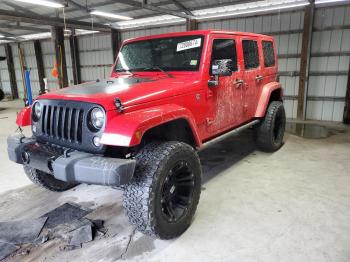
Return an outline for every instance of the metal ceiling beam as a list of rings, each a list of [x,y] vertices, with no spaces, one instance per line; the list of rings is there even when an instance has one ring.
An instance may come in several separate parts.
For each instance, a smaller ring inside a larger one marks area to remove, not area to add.
[[[16,35],[15,35],[11,33],[10,33],[0,30],[0,34],[6,37],[16,37]]]
[[[68,4],[72,5],[73,6],[74,6],[80,10],[89,14],[89,17],[91,17],[90,12],[91,10],[85,6],[75,2],[76,1],[70,0],[66,0]],[[101,18],[99,17],[97,17],[97,20],[102,23],[111,23],[110,20]]]
[[[0,10],[0,20],[16,21],[20,22],[52,26],[64,26],[72,28],[76,28],[90,30],[92,29],[92,24],[88,22],[84,22],[70,19],[65,20],[61,18],[51,17],[39,15],[34,16],[27,14],[20,14],[16,12],[12,11],[4,10]],[[93,28],[94,30],[110,32],[110,27],[102,24],[94,23]]]
[[[197,10],[205,9],[209,8],[225,6],[235,4],[240,4],[254,2],[259,2],[264,0],[243,0],[241,1],[229,3],[218,3],[201,6],[198,8],[186,8],[191,12]],[[100,4],[95,4],[91,5],[91,7],[100,7],[101,3],[102,8],[102,4],[109,5],[113,4],[114,3],[120,3],[124,4],[124,0],[112,0],[114,1],[109,1],[101,2]],[[116,12],[120,14],[127,12],[139,10],[143,9],[141,8],[137,8],[133,7],[135,8],[127,8],[123,9],[113,10],[110,12]],[[152,5],[156,7],[166,5],[174,4],[172,0],[167,0],[169,1],[160,2],[156,4]],[[149,14],[149,15],[134,16],[133,18],[136,19],[147,18],[155,16],[155,14]],[[85,19],[89,18],[89,16],[81,16],[74,19],[78,20]],[[188,2],[193,1],[191,0],[186,0],[185,3]],[[156,12],[156,15],[160,13],[153,10],[152,11]]]
[[[33,15],[37,15],[38,14],[34,12],[27,8],[25,8],[22,6],[16,4],[12,2],[8,2],[6,1],[2,3],[14,9],[14,11],[18,12],[25,13]]]
[[[48,32],[51,30],[42,28],[27,26],[18,25],[6,24],[1,24],[2,29],[3,28],[10,29],[16,29],[25,31],[40,32]]]
[[[192,12],[188,9],[181,3],[177,0],[173,0],[170,2],[173,2],[175,6],[181,10],[182,11],[186,13],[187,15],[194,16]]]

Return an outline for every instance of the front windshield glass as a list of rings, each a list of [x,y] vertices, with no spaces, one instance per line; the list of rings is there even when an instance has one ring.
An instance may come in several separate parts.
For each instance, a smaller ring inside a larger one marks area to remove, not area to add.
[[[186,36],[166,38],[160,38],[134,42],[124,45],[124,46],[118,56],[118,60],[115,68],[116,72],[137,71],[197,71],[199,68],[203,43],[203,36],[197,36]]]

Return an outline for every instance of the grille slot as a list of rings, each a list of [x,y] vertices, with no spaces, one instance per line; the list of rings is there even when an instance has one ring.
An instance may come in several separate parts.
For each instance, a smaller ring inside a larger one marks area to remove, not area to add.
[[[56,139],[65,141],[78,143],[82,143],[82,134],[84,110],[79,108],[66,107],[51,105],[44,105],[42,113],[42,131],[43,135]]]

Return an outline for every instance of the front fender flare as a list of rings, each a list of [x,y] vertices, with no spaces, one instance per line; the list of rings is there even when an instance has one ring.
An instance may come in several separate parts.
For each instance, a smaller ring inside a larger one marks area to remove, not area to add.
[[[282,99],[283,93],[282,87],[280,83],[278,82],[272,82],[265,85],[262,90],[259,101],[257,107],[255,115],[256,118],[260,118],[265,116],[266,111],[272,92],[276,90],[280,90],[280,99]]]
[[[28,106],[24,108],[18,113],[16,120],[16,124],[21,127],[27,126],[31,125],[31,106]]]
[[[108,120],[103,134],[101,138],[101,143],[107,145],[129,147],[135,146],[140,143],[145,132],[152,128],[173,120],[180,119],[185,119],[188,123],[192,131],[197,147],[201,146],[201,142],[192,113],[187,109],[178,105],[172,104],[168,104],[166,105],[158,106],[135,111],[128,113],[119,114]]]

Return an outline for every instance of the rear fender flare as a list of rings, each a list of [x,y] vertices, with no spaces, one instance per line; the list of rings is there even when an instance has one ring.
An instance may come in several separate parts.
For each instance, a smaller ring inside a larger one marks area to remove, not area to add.
[[[259,118],[264,117],[269,103],[272,92],[273,92],[276,90],[280,90],[280,97],[279,97],[282,101],[283,92],[281,84],[278,82],[272,82],[265,85],[262,90],[255,115],[256,118]]]
[[[131,112],[129,113],[124,113],[116,115],[109,120],[108,120],[103,134],[101,138],[101,143],[107,145],[127,147],[132,147],[140,144],[142,138],[146,131],[152,128],[171,121],[179,119],[185,119],[191,128],[197,146],[201,147],[201,142],[192,113],[186,108],[173,104],[169,104]]]

